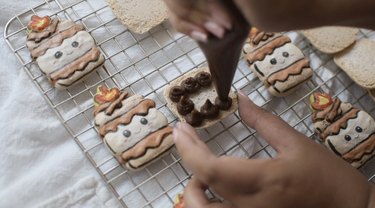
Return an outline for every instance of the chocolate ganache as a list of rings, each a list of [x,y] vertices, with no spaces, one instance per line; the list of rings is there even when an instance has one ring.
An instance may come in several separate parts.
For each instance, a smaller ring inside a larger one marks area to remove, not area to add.
[[[183,96],[178,103],[177,106],[178,113],[182,115],[186,115],[191,112],[194,108],[194,104],[192,100],[187,96]]]
[[[202,123],[204,118],[202,114],[198,111],[194,109],[193,111],[185,116],[186,122],[193,126],[200,126]]]
[[[199,84],[200,85],[203,87],[206,87],[210,85],[212,81],[211,79],[211,75],[209,73],[205,72],[198,72],[200,73],[196,74],[195,78]]]
[[[185,89],[183,87],[179,86],[175,86],[173,87],[172,87],[169,93],[169,98],[174,102],[179,102],[180,98],[185,94]]]
[[[208,119],[213,119],[217,117],[219,115],[220,111],[219,107],[213,104],[212,103],[208,98],[205,103],[201,108],[200,111],[203,116]]]
[[[186,79],[181,83],[181,85],[187,92],[192,93],[197,92],[200,87],[200,86],[196,79],[192,77],[190,77]]]
[[[240,55],[244,42],[247,38],[250,27],[246,20],[238,9],[234,4],[233,1],[226,1],[222,0],[221,2],[228,11],[231,17],[232,23],[232,28],[230,31],[226,31],[226,33],[222,39],[215,38],[211,35],[206,43],[200,42],[198,43],[204,54],[208,62],[209,67],[216,90],[218,94],[218,98],[222,101],[217,102],[220,103],[225,102],[225,104],[232,104],[228,101],[229,97],[228,96],[237,66]]]

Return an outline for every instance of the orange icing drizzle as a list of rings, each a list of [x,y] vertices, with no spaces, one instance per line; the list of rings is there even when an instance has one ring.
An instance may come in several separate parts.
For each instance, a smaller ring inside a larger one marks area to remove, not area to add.
[[[249,64],[253,64],[256,61],[262,61],[268,55],[272,54],[275,49],[282,46],[287,43],[290,43],[291,41],[289,37],[285,36],[281,36],[277,38],[267,43],[267,44],[252,52],[247,55],[247,62],[248,60]]]
[[[168,126],[151,134],[146,137],[137,144],[127,151],[126,150],[123,154],[122,152],[122,158],[124,162],[141,157],[146,153],[147,149],[156,148],[160,146],[165,138],[173,133],[173,128],[169,126]]]
[[[112,131],[117,131],[117,128],[119,124],[125,125],[129,124],[134,116],[137,115],[145,115],[147,114],[149,109],[155,107],[155,103],[153,100],[149,99],[145,99],[134,108],[130,110],[130,111],[118,118],[102,126],[99,130],[99,134],[103,137],[109,132]]]
[[[274,85],[277,81],[282,82],[283,82],[289,78],[289,76],[297,75],[302,73],[303,69],[309,67],[309,61],[307,58],[303,58],[305,59],[302,59],[290,66],[286,68],[281,70],[278,72],[274,73],[267,78],[267,82],[271,85]]]
[[[344,155],[343,158],[350,163],[362,160],[363,156],[371,154],[374,151],[375,147],[375,134],[373,134],[364,142],[362,143],[352,150]]]

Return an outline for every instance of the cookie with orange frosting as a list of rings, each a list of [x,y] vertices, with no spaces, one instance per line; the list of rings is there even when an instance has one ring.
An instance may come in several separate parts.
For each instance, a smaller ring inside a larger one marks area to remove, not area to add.
[[[324,93],[315,92],[310,97],[310,104],[312,111],[313,109],[312,119],[315,129],[315,131],[326,146],[326,147],[349,163],[354,167],[358,168],[375,155],[375,121],[369,114],[359,109],[354,107],[349,103],[340,102],[342,101],[337,98],[333,98],[329,95]]]
[[[313,72],[309,65],[309,61],[298,47],[291,43],[291,39],[285,35],[274,33],[268,33],[260,31],[256,28],[252,28],[244,46],[243,50],[246,55],[246,59],[250,68],[259,78],[264,84],[272,95],[277,96],[285,96],[291,93],[299,87],[299,86],[312,77]]]
[[[98,67],[102,65],[104,61],[104,57],[97,46],[93,38],[82,26],[71,21],[65,20],[61,21],[57,19],[51,19],[49,16],[41,17],[33,15],[27,27],[28,33],[26,45],[31,54],[31,56],[37,63],[42,71],[48,78],[52,85],[58,89],[64,89],[76,83],[82,78],[93,71]]]
[[[173,146],[172,127],[168,126],[168,119],[156,108],[154,100],[146,99],[139,95],[134,95],[130,96],[127,92],[121,92],[118,88],[107,89],[104,85],[98,87],[96,95],[94,97],[95,108],[94,112],[95,120],[95,125],[98,129],[99,133],[108,149],[115,155],[119,162],[130,169],[139,169],[149,164],[168,151]]]

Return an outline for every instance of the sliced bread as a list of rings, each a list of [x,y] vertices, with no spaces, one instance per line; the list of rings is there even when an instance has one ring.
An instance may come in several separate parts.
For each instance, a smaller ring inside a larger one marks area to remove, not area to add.
[[[306,30],[302,30],[301,32],[311,43],[315,47],[321,52],[329,54],[333,54],[341,51],[348,47],[355,42],[356,38],[356,34],[360,31],[356,28],[342,27],[335,27],[322,27]]]
[[[127,26],[129,30],[141,34],[146,32],[161,23],[168,18],[168,11],[166,6],[162,0],[108,0],[108,3],[112,9],[114,13],[119,19],[123,24]]]
[[[375,41],[367,39],[362,39],[357,41],[354,45],[339,53],[334,56],[334,61],[341,69],[345,71],[348,76],[359,85],[364,88],[369,89],[375,89]]]

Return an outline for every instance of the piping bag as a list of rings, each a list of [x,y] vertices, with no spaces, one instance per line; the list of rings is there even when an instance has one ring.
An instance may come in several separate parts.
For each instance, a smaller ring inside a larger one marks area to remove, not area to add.
[[[209,69],[219,98],[214,102],[220,106],[226,106],[229,108],[231,105],[231,101],[228,95],[230,91],[231,86],[238,63],[244,42],[248,35],[250,26],[242,14],[233,2],[232,0],[222,0],[220,1],[227,10],[230,15],[232,26],[231,30],[227,30],[223,38],[219,39],[210,34],[207,41],[208,42],[198,42],[198,44],[205,56],[208,63]]]

